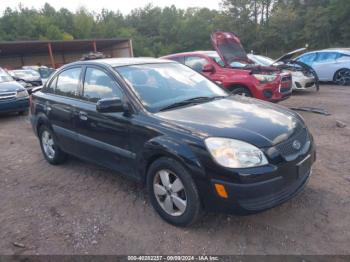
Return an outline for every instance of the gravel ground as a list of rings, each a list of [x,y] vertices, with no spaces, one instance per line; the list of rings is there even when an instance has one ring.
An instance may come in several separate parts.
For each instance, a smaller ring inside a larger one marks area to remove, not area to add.
[[[42,156],[37,139],[32,132],[27,116],[0,116],[0,254],[207,254],[350,254],[350,116],[349,112],[350,96],[350,88],[323,85],[320,92],[298,92],[290,99],[280,104],[287,106],[306,106],[323,107],[333,115],[326,116],[305,112],[301,112],[315,137],[318,153],[318,159],[313,168],[313,174],[306,189],[292,200],[278,207],[259,214],[243,217],[220,214],[208,214],[197,224],[190,228],[176,228],[162,221],[153,210],[143,187],[105,169],[71,158],[62,166],[50,166]],[[337,119],[345,123],[348,127],[342,128],[336,126]]]

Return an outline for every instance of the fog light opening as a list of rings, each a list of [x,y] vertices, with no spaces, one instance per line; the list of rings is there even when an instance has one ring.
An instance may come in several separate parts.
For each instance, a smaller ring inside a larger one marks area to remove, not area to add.
[[[215,184],[215,188],[218,195],[222,198],[228,198],[228,195],[225,188],[222,184]]]

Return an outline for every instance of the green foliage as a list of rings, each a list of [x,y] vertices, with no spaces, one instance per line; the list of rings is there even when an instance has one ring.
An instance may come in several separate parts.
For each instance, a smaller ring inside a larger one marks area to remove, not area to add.
[[[67,40],[83,38],[104,38],[125,37],[133,39],[134,52],[136,56],[159,56],[176,52],[211,49],[210,33],[217,30],[233,31],[240,37],[246,50],[276,56],[287,51],[309,45],[311,49],[350,45],[350,0],[222,0],[222,7],[220,11],[201,8],[178,9],[174,5],[163,8],[147,5],[142,8],[135,9],[127,15],[105,9],[96,14],[81,8],[74,13],[64,8],[57,10],[47,3],[39,10],[28,8],[21,6],[15,9],[7,8],[0,18],[0,41],[49,39],[54,40]]]

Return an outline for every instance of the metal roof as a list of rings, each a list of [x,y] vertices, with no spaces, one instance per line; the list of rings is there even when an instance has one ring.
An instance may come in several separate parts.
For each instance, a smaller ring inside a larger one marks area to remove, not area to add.
[[[174,61],[170,60],[154,58],[144,57],[139,57],[137,58],[116,58],[98,59],[94,60],[80,61],[74,62],[74,64],[95,64],[93,63],[105,64],[109,65],[113,67],[126,66],[132,65],[151,64],[170,63],[174,63]]]
[[[126,38],[114,38],[112,39],[86,39],[68,40],[46,41],[4,41],[0,42],[0,56],[23,55],[35,54],[46,53],[48,52],[48,44],[50,43],[52,48],[54,52],[63,52],[67,53],[80,51],[78,52],[92,51],[92,43],[96,42],[97,47],[99,50],[110,47],[119,43],[130,41]]]

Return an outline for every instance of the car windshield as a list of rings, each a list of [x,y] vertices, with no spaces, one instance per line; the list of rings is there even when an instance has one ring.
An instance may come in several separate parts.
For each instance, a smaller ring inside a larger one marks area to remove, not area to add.
[[[267,57],[259,55],[253,55],[248,57],[256,63],[263,66],[269,66],[273,64],[274,60],[271,59]]]
[[[40,77],[46,79],[47,77],[48,79],[50,75],[54,72],[55,72],[55,69],[47,68],[40,68],[38,69],[39,71]]]
[[[40,77],[39,73],[33,70],[13,70],[15,71],[11,71],[16,75],[14,76],[21,77]]]
[[[13,79],[6,71],[1,68],[0,69],[0,83],[13,81]]]
[[[157,112],[186,101],[199,101],[199,99],[204,99],[201,101],[208,101],[213,98],[227,96],[227,93],[221,88],[200,74],[189,68],[181,64],[175,63],[159,63],[155,64],[147,64],[116,67],[115,70],[120,73],[125,80],[134,90],[145,108],[151,112]]]

